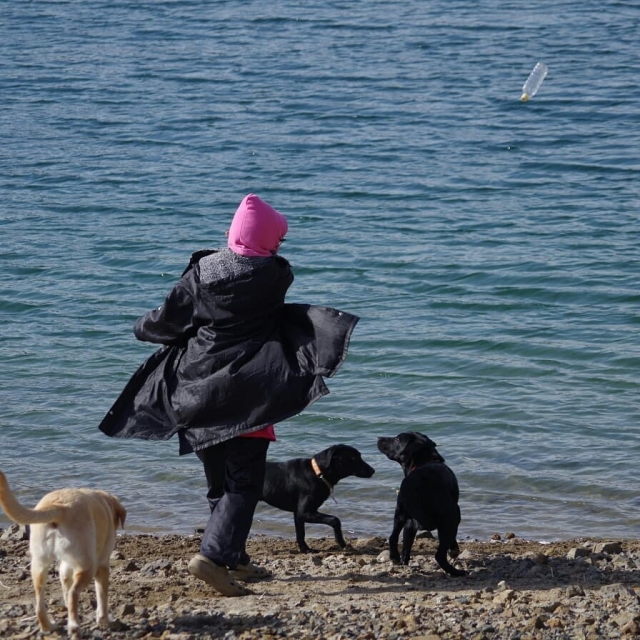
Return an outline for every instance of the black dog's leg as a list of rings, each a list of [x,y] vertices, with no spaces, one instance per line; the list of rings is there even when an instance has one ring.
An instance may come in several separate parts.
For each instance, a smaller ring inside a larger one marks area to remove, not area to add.
[[[459,550],[456,538],[457,531],[448,529],[438,529],[438,534],[439,544],[435,555],[435,559],[443,570],[450,575],[457,577],[463,576],[467,574],[466,571],[458,569],[449,563],[447,556],[447,552],[450,550]]]
[[[398,548],[398,542],[400,533],[408,522],[408,518],[404,510],[400,505],[397,505],[394,516],[394,524],[392,532],[389,538],[389,543],[390,559],[394,564],[399,564],[401,560]]]
[[[458,545],[456,537],[457,537],[457,529],[454,535],[452,542],[449,547],[449,553],[453,558],[457,558],[460,553],[460,549]],[[461,520],[460,510],[458,505],[456,505],[457,516],[457,520],[458,524]]]
[[[309,553],[313,551],[307,544],[305,540],[305,520],[300,516],[294,513],[294,522],[296,534],[296,539],[299,549],[303,553]]]
[[[305,512],[294,515],[294,520],[296,528],[296,539],[301,552],[307,553],[312,551],[305,542],[305,523],[320,524],[324,524],[330,526],[334,531],[335,540],[341,548],[345,548],[347,545],[344,539],[339,518],[334,516],[317,512]]]
[[[317,512],[307,513],[299,514],[298,517],[303,520],[303,522],[316,524],[324,524],[333,528],[336,542],[341,548],[345,548],[347,545],[344,539],[339,518],[334,516]]]
[[[414,519],[408,519],[403,529],[402,565],[408,565],[409,563],[411,551],[418,529],[418,522]]]

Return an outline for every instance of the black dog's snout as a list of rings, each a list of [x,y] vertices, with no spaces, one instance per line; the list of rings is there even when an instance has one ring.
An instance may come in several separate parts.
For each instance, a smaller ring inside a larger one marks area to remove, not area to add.
[[[368,478],[373,476],[376,470],[368,464],[362,460],[362,464],[358,470],[358,477]]]

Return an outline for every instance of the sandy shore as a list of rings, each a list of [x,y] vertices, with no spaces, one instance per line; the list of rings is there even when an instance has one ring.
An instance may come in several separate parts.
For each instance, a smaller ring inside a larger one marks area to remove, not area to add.
[[[340,550],[332,539],[310,539],[316,553],[300,555],[293,540],[252,536],[248,549],[254,560],[272,570],[274,578],[251,585],[255,595],[238,598],[224,598],[188,574],[186,564],[199,547],[199,536],[125,534],[119,537],[112,560],[110,604],[112,623],[110,630],[99,629],[93,622],[94,593],[82,595],[83,636],[98,639],[153,638],[184,640],[203,638],[247,639],[252,638],[295,638],[299,640],[403,638],[426,640],[565,639],[640,638],[640,541],[574,540],[550,544],[533,543],[517,539],[461,543],[462,554],[456,563],[470,572],[465,578],[450,578],[438,568],[433,558],[436,542],[422,537],[416,543],[410,567],[391,565],[384,538],[350,539],[348,549]],[[64,630],[41,637],[35,624],[27,542],[10,529],[0,535],[0,638],[65,638]],[[56,575],[51,574],[50,611],[63,624],[66,616]]]

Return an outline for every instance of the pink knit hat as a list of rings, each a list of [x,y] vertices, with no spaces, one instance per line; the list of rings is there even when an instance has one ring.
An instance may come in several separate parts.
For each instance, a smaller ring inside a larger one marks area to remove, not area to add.
[[[277,252],[280,242],[284,237],[288,229],[288,224],[285,217],[257,196],[249,193],[242,201],[235,213],[228,234],[228,247],[235,253],[245,256],[270,256]]]

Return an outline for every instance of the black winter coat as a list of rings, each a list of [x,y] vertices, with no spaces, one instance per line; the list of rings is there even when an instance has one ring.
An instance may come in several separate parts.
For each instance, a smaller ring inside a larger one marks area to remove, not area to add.
[[[199,260],[216,252],[208,250],[195,253],[181,279],[168,295],[164,305],[140,318],[134,326],[134,333],[139,339],[164,345],[139,367],[99,426],[109,436],[163,441],[179,433],[181,455],[280,422],[297,414],[329,391],[323,379],[336,373],[346,356],[351,334],[358,320],[356,316],[327,307],[284,303],[285,294],[294,279],[289,263],[279,256],[254,260],[249,269],[209,282],[202,282]]]

